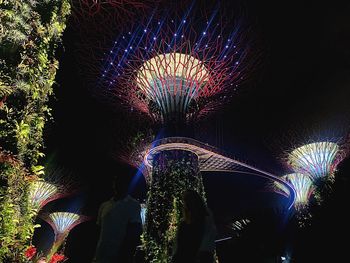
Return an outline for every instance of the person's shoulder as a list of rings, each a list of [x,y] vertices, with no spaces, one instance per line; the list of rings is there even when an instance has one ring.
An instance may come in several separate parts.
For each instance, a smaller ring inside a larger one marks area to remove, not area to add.
[[[127,201],[135,205],[141,206],[139,201],[131,196],[129,195],[124,199]]]
[[[101,203],[100,208],[102,208],[110,205],[115,202],[111,199],[110,199],[108,200],[107,200]]]

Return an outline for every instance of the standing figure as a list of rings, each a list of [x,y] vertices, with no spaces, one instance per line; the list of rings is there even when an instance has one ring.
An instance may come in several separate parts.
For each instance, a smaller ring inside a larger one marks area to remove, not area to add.
[[[186,190],[183,195],[183,217],[179,224],[177,232],[172,261],[175,263],[214,263],[214,258],[215,246],[216,228],[210,211],[206,206],[204,201],[200,195],[195,191],[191,190]]]
[[[100,234],[93,263],[129,263],[133,262],[133,257],[137,246],[140,241],[140,236],[142,232],[142,228],[140,212],[141,208],[139,202],[127,194],[128,190],[128,184],[126,181],[116,177],[113,183],[114,196],[109,200],[101,204],[98,214],[97,224],[100,228]]]

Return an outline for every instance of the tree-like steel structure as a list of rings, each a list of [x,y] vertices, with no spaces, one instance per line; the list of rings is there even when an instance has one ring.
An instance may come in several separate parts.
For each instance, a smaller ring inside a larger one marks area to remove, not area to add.
[[[307,209],[308,204],[311,196],[314,190],[314,187],[313,182],[309,175],[307,175],[299,173],[292,173],[284,176],[282,178],[289,182],[293,187],[296,193],[296,196],[294,206],[297,211],[301,211],[302,210]],[[285,192],[283,193],[289,194],[290,191],[283,185],[279,182],[275,181],[275,187],[280,191]]]
[[[55,213],[43,214],[42,217],[48,224],[50,224],[54,231],[55,236],[54,238],[54,242],[46,258],[47,258],[48,263],[52,257],[60,248],[71,230],[72,229],[79,224],[89,219],[88,217],[80,215],[75,213],[65,212],[53,212]]]
[[[35,210],[38,210],[44,206],[44,205],[53,200],[59,198],[59,194],[60,190],[59,187],[53,184],[46,182],[42,180],[36,180],[31,183],[29,187],[30,188],[29,193],[29,199],[31,203],[31,204]]]
[[[298,171],[309,174],[314,180],[329,177],[333,178],[338,164],[345,158],[346,154],[337,143],[329,141],[322,141],[308,144],[302,146],[292,150],[289,154],[287,161],[290,166],[296,171]]]
[[[162,19],[151,19],[144,25],[137,26],[135,30],[122,34],[115,39],[114,46],[109,50],[103,66],[97,86],[132,111],[138,111],[163,124],[190,122],[205,116],[227,101],[242,83],[246,81],[257,62],[257,53],[239,21],[233,25],[234,30],[230,32],[220,23],[213,22],[217,19],[215,13],[201,28],[198,22],[191,19],[188,14],[178,20]]]

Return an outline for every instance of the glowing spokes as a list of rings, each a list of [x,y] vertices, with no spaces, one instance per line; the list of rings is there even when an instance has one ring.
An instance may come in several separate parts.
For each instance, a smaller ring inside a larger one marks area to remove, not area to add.
[[[339,147],[336,143],[328,142],[319,142],[317,143],[313,143],[302,146],[292,151],[289,156],[288,160],[292,167],[297,171],[301,170],[306,172],[312,176],[315,179],[322,177],[325,177],[332,174],[334,171],[334,162],[339,149]]]
[[[296,209],[307,206],[310,197],[314,190],[312,179],[307,175],[299,173],[294,173],[286,175],[282,177],[291,184],[295,190],[296,194],[295,205]],[[280,191],[284,191],[284,186],[278,183],[275,187],[283,187]]]
[[[192,99],[197,97],[204,86],[205,86],[209,79],[209,74],[203,63],[191,56],[179,53],[169,53],[159,55],[145,62],[138,71],[136,78],[136,84],[148,99],[156,103],[161,111],[164,118],[165,117],[174,112],[186,114],[189,105]]]
[[[44,181],[35,181],[31,183],[29,193],[29,199],[33,206],[38,207],[36,208],[43,206],[47,200],[51,198],[53,196],[58,193],[58,187],[52,184],[48,183]]]
[[[63,233],[70,229],[77,220],[79,220],[80,216],[78,214],[66,212],[54,212],[56,213],[51,213],[49,216],[58,233]]]

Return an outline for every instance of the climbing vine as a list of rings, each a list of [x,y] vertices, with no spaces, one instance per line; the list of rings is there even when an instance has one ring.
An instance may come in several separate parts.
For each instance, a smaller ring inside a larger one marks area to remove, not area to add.
[[[29,180],[35,176],[42,176],[44,167],[39,164],[43,155],[43,133],[46,121],[51,118],[50,109],[47,105],[50,96],[53,92],[53,86],[58,65],[58,61],[55,57],[55,52],[60,44],[62,35],[66,25],[66,21],[70,11],[70,5],[68,0],[0,0],[0,143],[1,147],[0,170],[0,227],[0,261],[7,262],[25,262],[24,251],[29,245],[34,229],[34,222],[35,214],[28,204],[28,192]]]
[[[181,199],[183,191],[190,189],[195,190],[204,195],[204,191],[202,179],[198,167],[198,157],[189,151],[175,150],[163,151],[156,155],[153,161],[153,167],[151,185],[150,189],[148,193],[147,210],[145,229],[143,236],[143,242],[146,252],[147,262],[168,263],[171,257],[174,240],[181,213]]]

